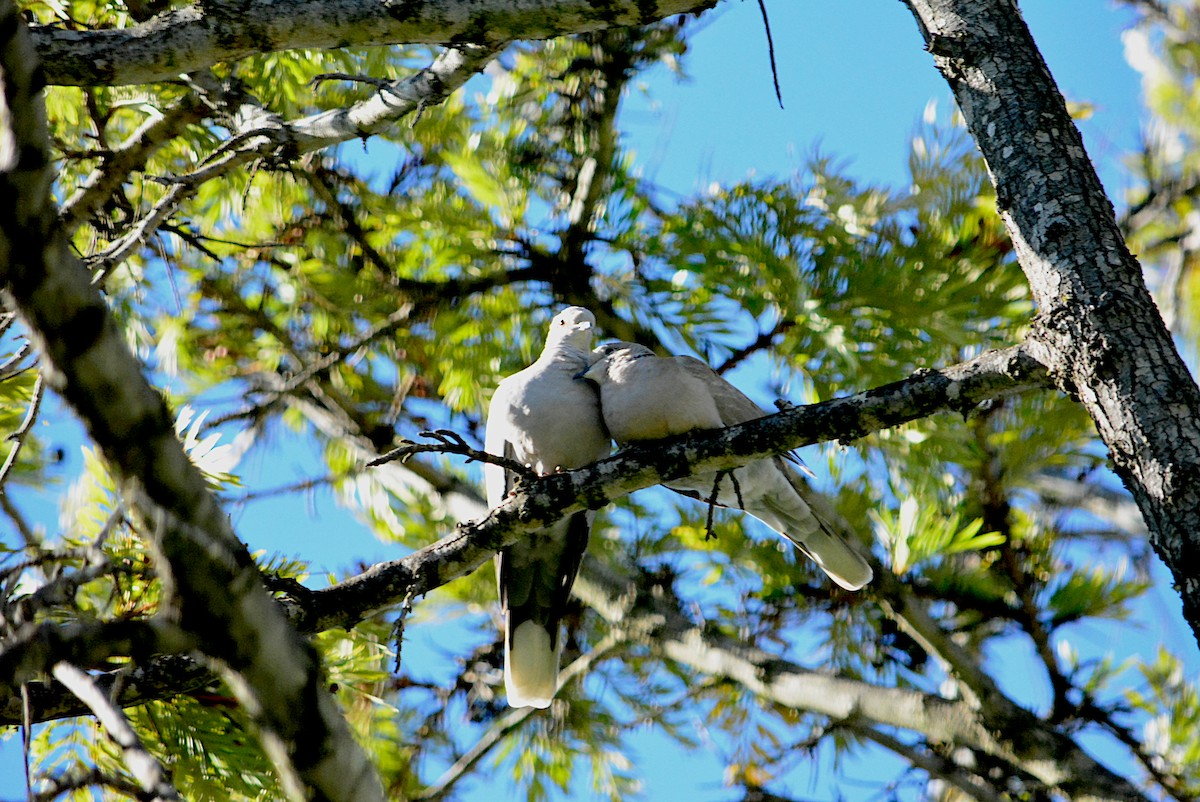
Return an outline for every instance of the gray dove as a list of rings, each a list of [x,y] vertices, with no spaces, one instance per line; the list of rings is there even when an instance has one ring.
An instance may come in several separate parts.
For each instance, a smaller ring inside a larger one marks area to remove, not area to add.
[[[658,357],[647,347],[632,343],[617,342],[602,345],[593,352],[594,363],[581,376],[599,386],[603,421],[619,445],[657,439],[694,430],[721,428],[764,417],[767,413],[702,361],[688,356]],[[813,492],[784,457],[755,460],[729,474],[712,472],[669,481],[668,487],[690,496],[747,512],[782,535],[813,560],[836,584],[853,591],[870,581],[874,574],[866,561],[810,509]]]
[[[612,446],[601,417],[598,396],[593,386],[574,377],[589,364],[595,317],[582,307],[567,307],[553,319],[543,351],[535,363],[500,382],[490,403],[484,445],[489,453],[505,456],[542,474],[581,467],[609,455]],[[556,691],[561,646],[560,623],[587,544],[593,514],[579,512],[531,534],[497,554],[496,566],[505,637],[505,680],[508,703],[513,707],[548,707]],[[485,482],[489,506],[496,507],[515,484],[513,475],[498,465],[484,464]]]

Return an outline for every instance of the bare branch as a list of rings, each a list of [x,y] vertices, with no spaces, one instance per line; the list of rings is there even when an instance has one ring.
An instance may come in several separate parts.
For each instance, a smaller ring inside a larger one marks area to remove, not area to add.
[[[435,439],[437,443],[422,444],[403,439],[400,446],[367,463],[367,467],[375,467],[398,459],[403,462],[419,453],[447,453],[465,456],[471,461],[484,462],[497,465],[527,479],[534,479],[539,475],[527,466],[510,459],[472,448],[457,434],[449,430],[421,431],[420,436]]]
[[[20,362],[28,355],[32,347],[26,339],[15,352],[0,365],[0,382],[6,381],[18,375],[31,367],[29,366],[17,367]]]
[[[758,0],[758,5],[762,18],[768,46],[768,53],[775,94],[780,108],[784,108],[776,63],[774,44],[769,21],[768,13],[763,0]]]
[[[195,93],[190,93],[160,116],[149,119],[129,136],[127,140],[107,154],[100,165],[82,183],[60,209],[59,218],[67,232],[72,231],[98,211],[135,169],[141,169],[159,148],[191,124],[202,120],[205,107]]]
[[[470,77],[480,71],[508,42],[502,41],[489,46],[461,45],[443,50],[430,66],[407,78],[387,83],[370,97],[347,108],[328,111],[291,122],[293,140],[299,153],[309,152],[354,139],[362,139],[389,130],[396,122],[409,114],[440,103]]]
[[[55,678],[65,686],[90,708],[112,739],[122,750],[125,765],[138,781],[143,792],[140,797],[152,800],[176,800],[180,798],[162,765],[144,746],[122,712],[100,689],[90,675],[68,662],[59,662],[53,668],[52,672]]]
[[[183,176],[162,180],[171,185],[148,213],[122,237],[89,261],[89,267],[101,277],[130,255],[206,182],[260,159],[273,159],[283,153],[290,159],[356,138],[364,138],[383,131],[408,114],[439,103],[481,69],[497,51],[464,46],[443,51],[430,66],[404,79],[390,83],[370,98],[345,109],[339,109],[288,122],[258,105],[243,92],[235,93],[225,88],[213,76],[200,74],[191,77],[199,96],[210,96],[214,105],[233,104],[239,109],[230,138],[210,155],[208,163]]]
[[[437,44],[469,42],[494,47],[514,39],[544,39],[565,34],[645,24],[678,14],[697,13],[715,5],[716,0],[613,0],[600,4],[587,0],[527,0],[516,7],[508,0],[420,0],[398,4],[359,0],[252,0],[238,4],[236,14],[219,4],[200,3],[166,12],[132,28],[83,31],[44,27],[34,30],[35,41],[49,84],[114,85],[163,81],[222,62],[232,62],[253,54],[295,49],[324,49],[401,44]]]
[[[298,637],[263,587],[253,560],[231,530],[228,519],[174,434],[173,418],[162,397],[148,383],[103,300],[74,255],[61,227],[49,193],[52,180],[43,112],[33,71],[37,60],[20,15],[11,0],[0,0],[0,74],[3,78],[3,112],[0,117],[0,192],[0,198],[21,198],[0,216],[0,287],[7,307],[18,309],[42,354],[45,379],[74,408],[111,466],[131,507],[144,518],[166,588],[165,607],[177,609],[183,626],[195,635],[203,651],[220,659],[245,700],[264,712],[262,742],[282,777],[294,772],[324,798],[382,800],[383,792],[374,770],[330,697],[312,650]]]

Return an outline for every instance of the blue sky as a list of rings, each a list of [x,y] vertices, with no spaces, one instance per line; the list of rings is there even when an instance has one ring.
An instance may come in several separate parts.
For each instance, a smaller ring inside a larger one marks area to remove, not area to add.
[[[688,193],[711,182],[733,182],[753,173],[783,175],[799,170],[815,150],[838,158],[859,181],[903,188],[909,138],[930,100],[946,113],[951,107],[949,91],[923,47],[911,15],[898,0],[767,0],[785,109],[776,104],[758,6],[754,0],[726,0],[693,40],[685,65],[689,80],[677,84],[664,68],[648,76],[648,99],[637,93],[628,99],[624,115],[630,145],[647,176],[673,192]],[[1128,15],[1104,0],[1026,0],[1020,4],[1047,61],[1068,100],[1093,103],[1095,113],[1081,124],[1089,151],[1118,207],[1127,184],[1118,158],[1137,144],[1140,120],[1139,79],[1123,60],[1120,33]],[[394,548],[376,542],[322,491],[305,502],[295,497],[235,512],[234,523],[251,546],[306,557],[325,570],[396,556]],[[663,749],[660,739],[646,733],[635,740],[644,759],[637,764],[647,779],[647,799],[724,799],[721,768],[705,749],[691,755]],[[296,447],[283,453],[252,456],[240,467],[249,486],[274,486],[315,473],[315,457]],[[791,792],[810,799],[834,799],[827,758],[788,778]],[[0,743],[0,800],[23,796],[18,742]],[[56,514],[50,506],[33,496],[16,500],[30,515],[56,530]],[[1176,621],[1178,604],[1168,590],[1153,599],[1165,619]],[[877,787],[847,783],[839,792],[851,799],[876,795]],[[79,470],[80,461],[72,447],[60,474],[68,479]],[[474,800],[505,798],[494,788],[476,788]],[[863,767],[850,773],[870,778],[880,767]],[[67,426],[58,437],[66,443],[77,438]]]
[[[851,173],[865,182],[903,186],[909,138],[928,101],[936,101],[944,112],[951,108],[950,91],[925,51],[912,15],[899,1],[847,0],[837,3],[797,0],[767,2],[784,105],[781,111],[774,97],[761,18],[754,0],[733,0],[720,6],[694,41],[685,63],[691,79],[682,85],[667,80],[663,69],[651,89],[660,109],[651,113],[634,95],[623,118],[634,127],[633,143],[650,177],[680,192],[711,181],[732,182],[752,173],[785,173],[801,167],[814,148],[845,161]],[[1021,7],[1046,60],[1067,99],[1095,103],[1095,115],[1082,124],[1090,156],[1099,163],[1111,193],[1125,188],[1117,179],[1116,156],[1138,142],[1140,80],[1124,61],[1119,35],[1130,15],[1103,1],[1022,0]]]

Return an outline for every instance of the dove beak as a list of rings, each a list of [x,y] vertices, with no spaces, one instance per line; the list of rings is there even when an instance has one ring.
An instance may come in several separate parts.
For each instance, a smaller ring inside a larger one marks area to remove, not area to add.
[[[599,362],[594,363],[586,369],[581,371],[574,375],[574,379],[579,380],[597,383],[597,376],[593,375],[593,372],[596,368]]]

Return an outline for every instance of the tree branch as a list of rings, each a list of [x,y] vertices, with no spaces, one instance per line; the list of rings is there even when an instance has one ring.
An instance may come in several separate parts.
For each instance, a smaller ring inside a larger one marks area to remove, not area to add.
[[[304,633],[352,627],[370,615],[427,592],[472,571],[518,537],[568,513],[602,506],[617,497],[693,471],[733,467],[752,457],[781,452],[823,440],[851,440],[870,432],[944,411],[964,412],[985,400],[1041,386],[1044,378],[1040,368],[1018,346],[981,355],[974,360],[938,371],[925,370],[899,382],[850,397],[792,409],[729,429],[697,433],[621,452],[614,457],[578,470],[529,480],[521,491],[476,521],[460,525],[454,533],[399,560],[376,564],[362,573],[323,590],[302,593],[287,604],[289,617]],[[168,680],[161,684],[144,682],[142,692],[121,698],[124,705],[167,695]],[[50,691],[40,691],[41,719],[70,714]],[[480,498],[472,493],[452,504],[465,518],[485,512]],[[917,615],[915,628],[934,649],[950,647],[938,640],[935,625]],[[305,416],[332,434],[345,434],[328,415],[309,407]],[[178,692],[186,692],[202,675],[185,670]],[[405,470],[388,463],[377,468],[389,484],[403,481],[386,477]],[[958,674],[971,681],[970,660],[958,660]],[[911,617],[918,608],[910,597],[897,614]],[[992,686],[976,677],[968,686],[990,692]],[[455,488],[441,488],[452,496],[466,492]],[[0,698],[12,699],[11,689]]]
[[[418,596],[472,571],[517,538],[574,512],[599,508],[631,492],[692,473],[738,467],[750,459],[765,457],[827,440],[849,442],[866,434],[948,410],[964,414],[984,400],[1043,386],[1044,373],[1019,345],[940,370],[923,370],[906,379],[853,396],[795,408],[727,429],[699,432],[622,450],[617,455],[583,468],[531,480],[483,518],[460,525],[454,534],[398,560],[377,564],[361,574],[313,594],[299,614],[297,624],[307,632],[354,625],[368,615],[395,604],[407,596]]]
[[[190,125],[203,119],[205,107],[195,93],[189,93],[174,106],[166,110],[160,117],[149,119],[123,142],[103,158],[101,163],[62,205],[59,215],[63,227],[69,233],[93,216],[126,180],[135,169],[141,169],[156,151]]]
[[[19,687],[49,673],[54,665],[63,661],[86,667],[101,665],[112,656],[152,652],[171,654],[186,650],[192,645],[192,640],[175,627],[161,621],[117,621],[113,622],[81,622],[66,624],[46,623],[26,625],[6,639],[0,652],[0,722],[19,723],[22,719],[24,701]],[[36,692],[30,699],[30,711],[37,722],[51,718],[41,714]],[[78,705],[66,705],[73,710],[79,711]]]
[[[201,690],[219,681],[218,675],[211,669],[185,654],[155,654],[136,665],[97,676],[94,681],[108,697],[118,692],[115,703],[124,708],[175,697]],[[28,700],[30,721],[35,723],[86,715],[89,709],[58,682],[30,680],[24,683],[23,689]],[[21,694],[9,695],[19,684],[9,682],[7,677],[0,677],[0,726],[19,726],[24,720],[21,705]],[[153,644],[138,640],[138,649],[145,649]],[[42,675],[49,669],[42,667],[30,675]]]
[[[89,261],[90,268],[100,276],[127,258],[187,200],[206,182],[260,159],[270,160],[284,154],[290,159],[356,138],[363,138],[387,130],[399,119],[441,102],[484,67],[496,51],[489,48],[465,46],[447,49],[438,55],[430,66],[403,79],[389,83],[370,98],[348,107],[287,122],[267,110],[244,92],[236,92],[205,73],[191,76],[198,95],[206,95],[215,107],[234,106],[238,109],[229,122],[230,136],[214,154],[217,158],[185,175],[161,180],[171,185],[150,210],[127,233]]]
[[[155,802],[162,800],[180,800],[179,794],[171,783],[161,763],[144,746],[118,706],[101,690],[90,675],[68,662],[59,662],[53,667],[52,674],[77,697],[89,707],[113,740],[121,749],[126,767],[138,781],[143,793],[138,797]]]
[[[1146,798],[1136,787],[1099,764],[1073,742],[1025,711],[1019,716],[997,718],[964,700],[951,700],[914,690],[881,686],[811,670],[750,647],[741,640],[716,633],[713,628],[692,623],[670,600],[670,594],[641,593],[637,588],[607,587],[620,581],[599,580],[587,572],[576,581],[575,593],[615,626],[622,625],[627,607],[637,608],[639,617],[653,626],[643,639],[663,656],[709,676],[730,679],[759,696],[790,708],[825,715],[836,721],[866,721],[920,733],[932,742],[970,746],[1010,765],[1015,772],[1026,773],[1045,785],[1065,792],[1070,799],[1114,800],[1146,802]],[[615,603],[613,593],[620,594],[627,604]]]
[[[0,75],[3,79],[0,119],[0,288],[7,306],[18,309],[44,357],[43,370],[46,380],[78,414],[110,465],[131,508],[145,518],[165,586],[164,607],[177,609],[181,626],[195,635],[202,649],[226,665],[245,702],[264,712],[263,746],[283,777],[297,772],[317,799],[383,799],[381,784],[324,685],[314,652],[292,629],[264,588],[252,558],[230,529],[228,519],[174,434],[173,418],[162,397],[150,386],[100,295],[73,254],[50,198],[52,173],[32,43],[12,0],[0,0]]]
[[[1171,571],[1183,599],[1184,616],[1200,639],[1200,459],[1200,392],[1178,352],[1145,285],[1140,267],[1125,245],[1113,211],[1063,100],[1015,4],[970,0],[908,0],[936,65],[951,86],[968,127],[986,159],[997,193],[997,203],[1039,310],[1029,348],[1064,390],[1078,396],[1111,453],[1115,469],[1137,501],[1151,534],[1151,543]]]
[[[586,0],[527,0],[516,6],[508,0],[408,0],[402,4],[371,0],[249,0],[233,7],[201,2],[161,14],[131,28],[84,31],[39,27],[33,35],[49,83],[84,86],[133,84],[169,80],[181,74],[256,54],[296,49],[324,49],[402,44],[449,44],[472,43],[494,47],[512,39],[544,39],[566,34],[645,24],[678,14],[697,13],[713,6],[717,0],[610,0],[601,4]]]
[[[927,750],[912,746],[876,728],[852,722],[840,722],[841,726],[861,737],[871,740],[898,755],[933,778],[952,785],[977,802],[1006,802],[1010,797],[997,791],[993,785],[977,774],[961,767],[952,760],[933,753]]]

